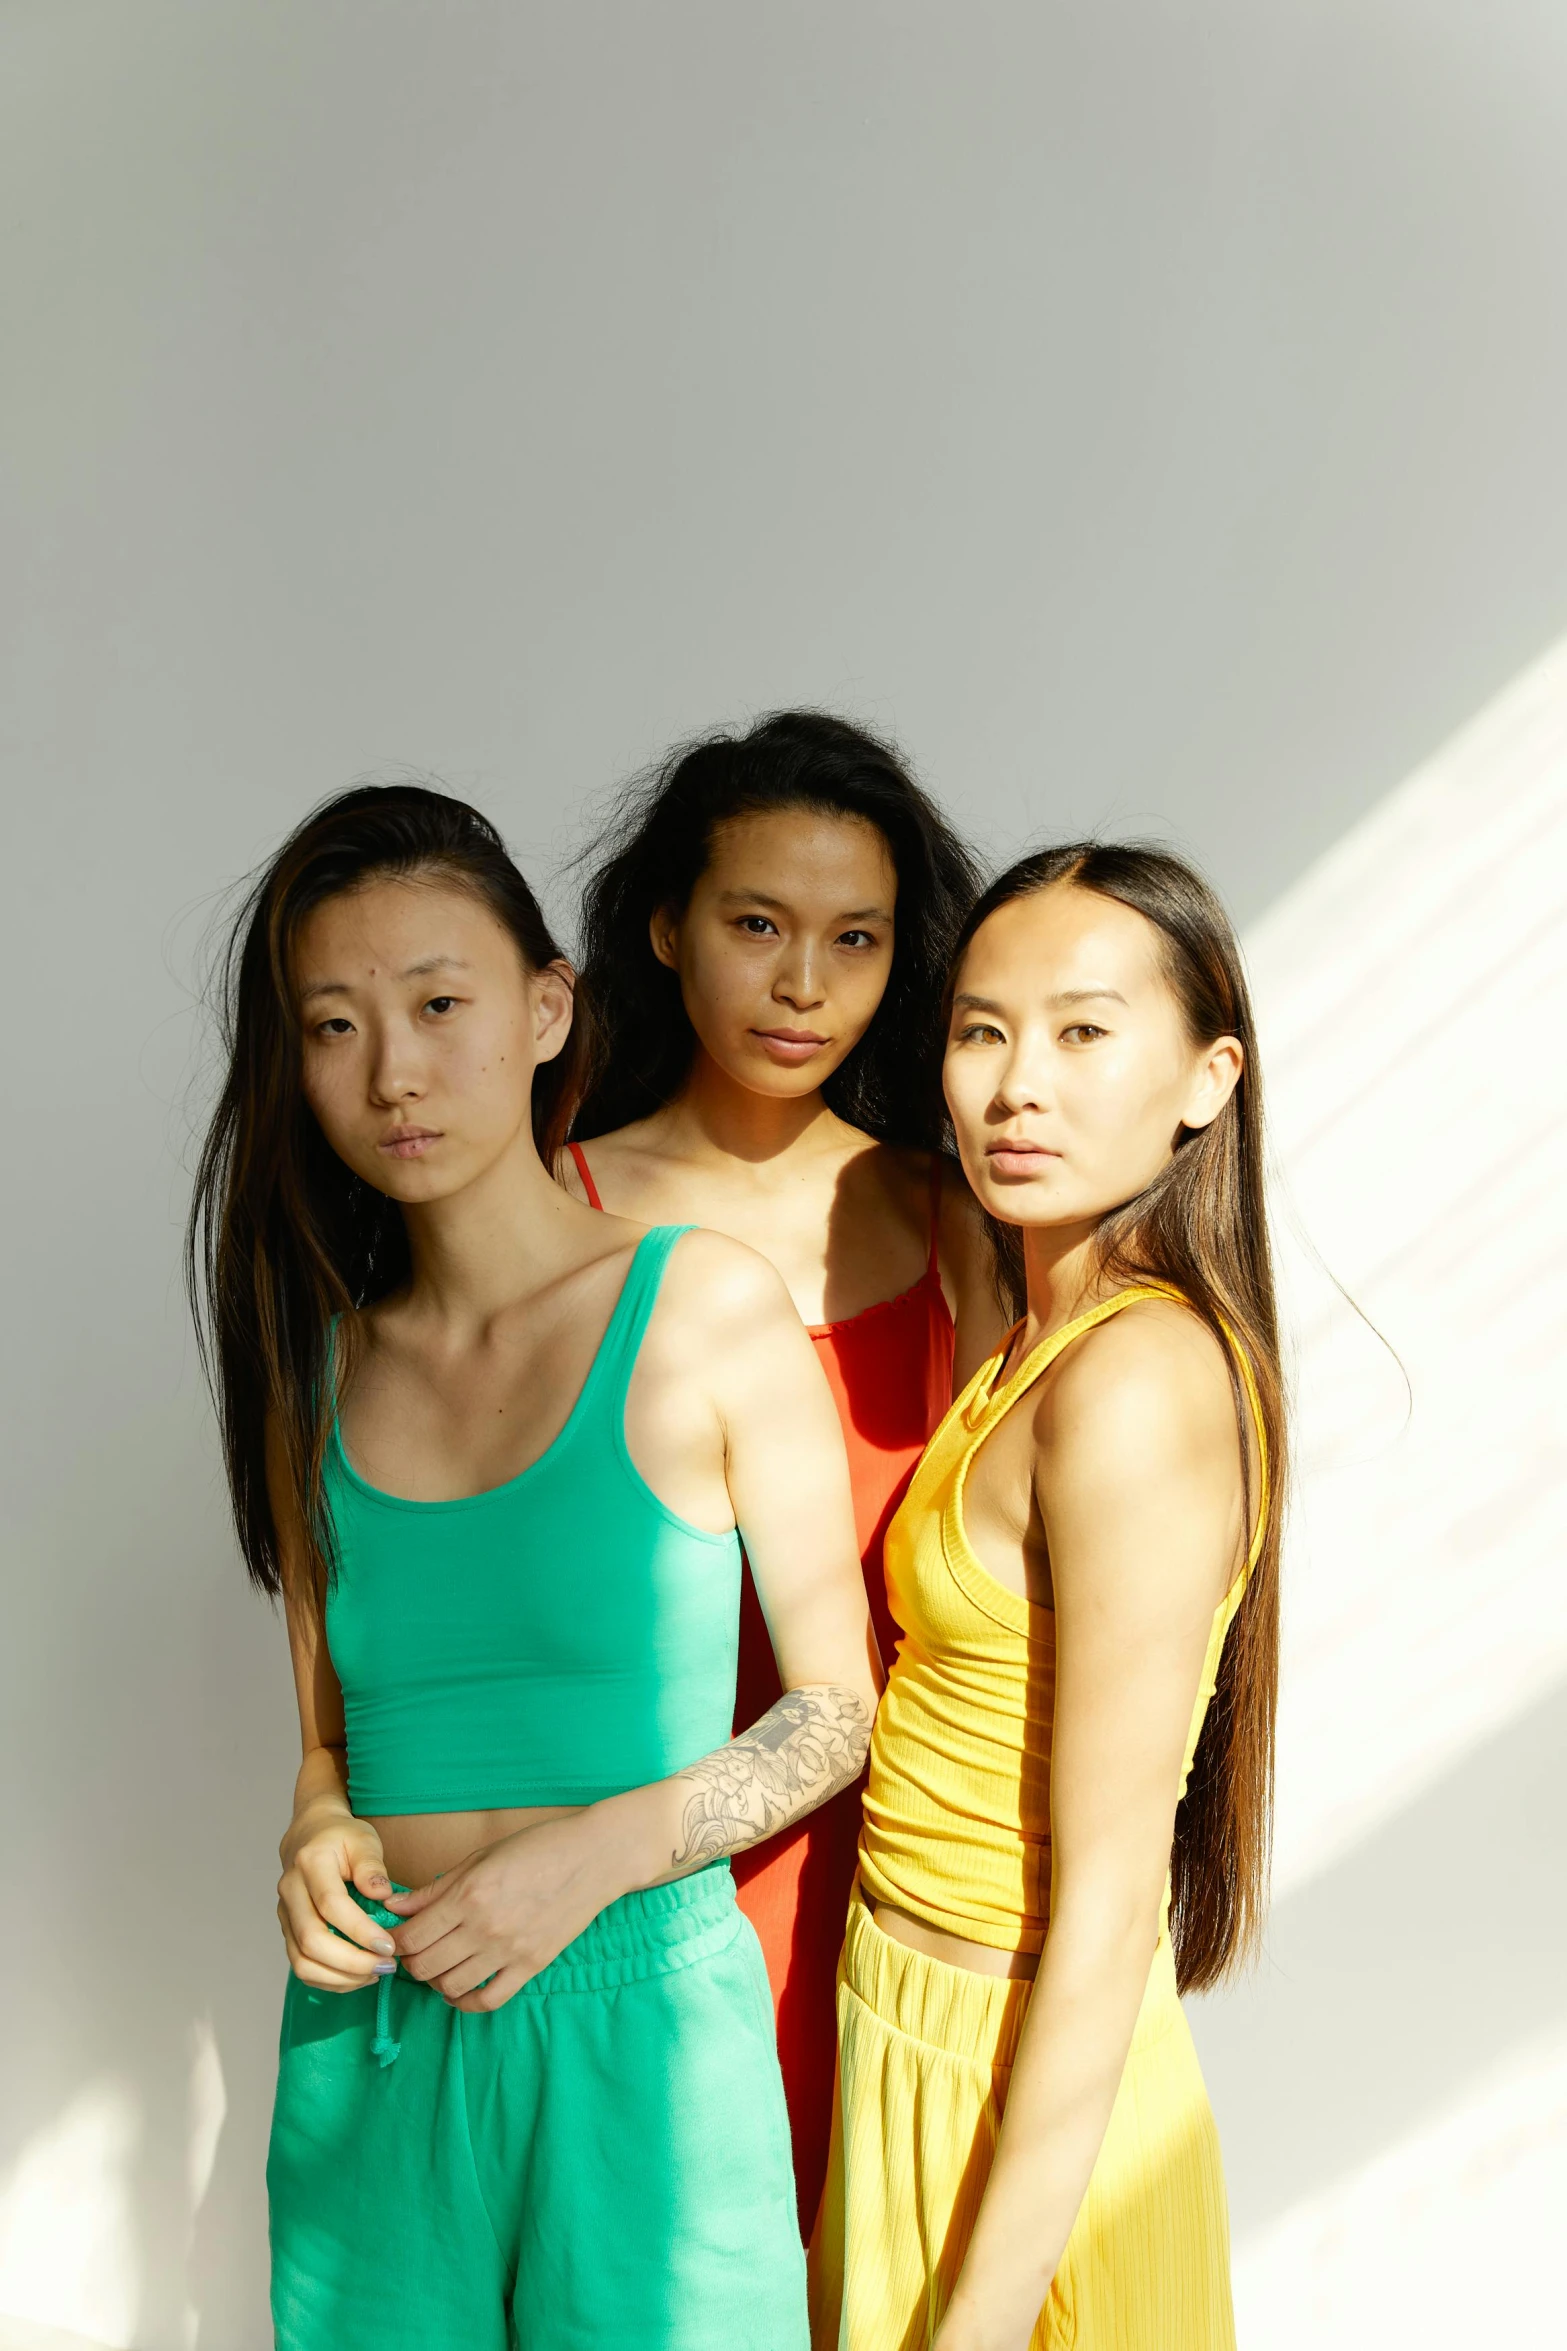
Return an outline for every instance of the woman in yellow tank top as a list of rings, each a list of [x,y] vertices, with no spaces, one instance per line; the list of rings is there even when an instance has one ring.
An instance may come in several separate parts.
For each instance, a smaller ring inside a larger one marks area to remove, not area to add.
[[[979,1201],[1019,1243],[1027,1311],[1002,1353],[977,1373],[934,1436],[886,1539],[889,1598],[903,1632],[874,1734],[858,1883],[839,1977],[840,2089],[831,2171],[813,2251],[813,2341],[831,2351],[1232,2351],[1227,2218],[1217,2134],[1178,1994],[1214,1981],[1256,1938],[1264,1898],[1277,1654],[1277,1523],[1284,1431],[1263,1194],[1259,1070],[1240,954],[1220,904],[1192,869],[1160,850],[1085,845],[1026,859],[990,888],[968,925],[954,966],[944,1081],[960,1152]]]

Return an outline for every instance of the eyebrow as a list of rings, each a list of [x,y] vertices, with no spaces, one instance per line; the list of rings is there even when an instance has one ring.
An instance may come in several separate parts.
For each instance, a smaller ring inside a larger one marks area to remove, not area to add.
[[[427,976],[435,971],[454,970],[468,970],[473,967],[466,959],[438,954],[419,960],[397,975],[400,981]],[[301,990],[300,999],[301,1003],[326,994],[348,992],[348,984],[337,980],[321,980],[312,983]]]
[[[465,959],[440,954],[436,954],[420,960],[409,966],[397,976],[402,980],[425,976],[440,970],[470,970],[473,966]]]
[[[1054,1009],[1063,1009],[1092,1000],[1107,1000],[1126,1005],[1126,999],[1117,991],[1104,986],[1056,992],[1045,1001]],[[966,992],[960,992],[953,998],[954,1008],[1002,1014],[1005,1008],[996,1001]]]
[[[719,903],[725,905],[749,904],[788,913],[790,909],[787,902],[778,899],[763,891],[724,890],[718,893]],[[871,920],[891,921],[891,910],[876,905],[841,912],[833,918],[843,923]]]

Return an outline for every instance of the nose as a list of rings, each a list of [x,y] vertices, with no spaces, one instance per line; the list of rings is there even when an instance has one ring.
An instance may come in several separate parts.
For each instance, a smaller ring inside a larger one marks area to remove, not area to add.
[[[394,1109],[422,1099],[425,1088],[417,1042],[398,1021],[385,1024],[377,1038],[369,1076],[369,1089],[372,1102],[379,1108]]]
[[[1015,1041],[999,1076],[995,1096],[996,1107],[1003,1117],[1050,1108],[1051,1096],[1047,1065],[1043,1056],[1023,1039]]]
[[[825,991],[816,967],[819,959],[809,939],[790,943],[776,971],[771,991],[773,999],[798,1012],[813,1010],[823,1002]]]

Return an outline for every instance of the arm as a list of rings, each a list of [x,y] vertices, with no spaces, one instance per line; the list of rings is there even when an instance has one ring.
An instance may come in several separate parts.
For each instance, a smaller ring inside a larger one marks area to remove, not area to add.
[[[1180,1773],[1213,1614],[1240,1560],[1241,1476],[1230,1384],[1215,1342],[1180,1308],[1132,1307],[1067,1357],[1036,1408],[1037,1495],[1048,1542],[1057,1618],[1057,1677],[1051,1766],[1052,1864],[1049,1929],[1012,2076],[1002,2130],[970,2245],[936,2342],[939,2351],[1024,2351],[1044,2303],[1109,2121],[1155,1949]]]
[[[841,1428],[823,1375],[780,1277],[751,1251],[703,1233],[681,1244],[688,1259],[677,1291],[671,1264],[667,1321],[662,1297],[645,1347],[655,1394],[642,1431],[677,1478],[717,1458],[771,1634],[785,1694],[749,1731],[667,1779],[514,1833],[428,1888],[391,1902],[409,1921],[396,1940],[408,1967],[463,2009],[499,2007],[613,1900],[760,1842],[854,1781],[864,1762],[880,1680],[859,1562]],[[689,1365],[703,1365],[702,1387],[693,1394]]]
[[[747,1732],[672,1778],[603,1806],[624,1836],[630,1884],[653,1884],[761,1842],[851,1784],[863,1767],[881,1681],[858,1554],[842,1431],[824,1375],[783,1283],[772,1269],[748,1251],[726,1276],[729,1301],[713,1386],[724,1444],[725,1478],[773,1645],[784,1695]]]
[[[396,1963],[391,1937],[358,1907],[345,1890],[350,1883],[372,1899],[384,1899],[391,1891],[376,1830],[353,1816],[347,1794],[346,1749],[342,1694],[305,1580],[305,1548],[279,1451],[269,1434],[269,1484],[282,1544],[287,1621],[301,1729],[302,1759],[296,1781],[292,1819],[278,1850],[284,1869],[278,1885],[278,1915],[292,1972],[312,1987],[342,1992],[359,1989]]]

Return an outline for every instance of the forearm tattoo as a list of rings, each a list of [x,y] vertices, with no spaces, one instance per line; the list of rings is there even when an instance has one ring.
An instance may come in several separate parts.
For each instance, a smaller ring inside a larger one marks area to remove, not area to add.
[[[696,1786],[683,1812],[681,1841],[671,1858],[671,1868],[679,1870],[752,1846],[823,1803],[855,1780],[864,1762],[870,1739],[870,1715],[855,1692],[833,1684],[797,1688],[787,1693],[745,1733],[678,1775]]]

